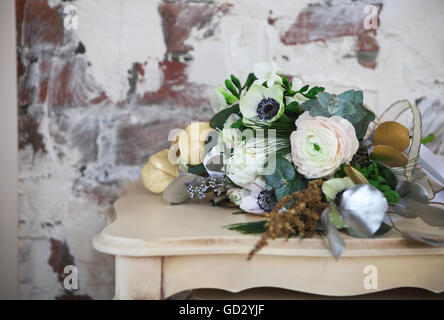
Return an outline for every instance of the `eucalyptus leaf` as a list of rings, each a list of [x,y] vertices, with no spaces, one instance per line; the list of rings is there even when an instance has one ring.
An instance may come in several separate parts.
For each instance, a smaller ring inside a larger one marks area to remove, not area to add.
[[[278,157],[276,160],[276,168],[273,174],[265,176],[266,181],[268,186],[274,189],[277,200],[281,200],[285,196],[287,195],[303,189],[307,187],[307,181],[299,174],[295,170],[292,163],[284,158]]]
[[[302,109],[306,110],[304,111],[309,111],[310,115],[314,117],[319,116],[330,117],[330,115],[327,109],[321,106],[318,99],[310,99],[312,100],[308,100],[301,104]]]
[[[274,188],[278,188],[282,186],[287,186],[290,180],[294,180],[296,175],[295,170],[292,164],[287,160],[283,158],[276,158],[276,168],[273,174],[265,176],[268,185],[272,186]]]
[[[334,95],[332,95],[329,93],[325,92],[321,92],[320,94],[319,92],[317,99],[320,105],[325,109],[327,109],[329,105],[333,105],[338,104],[337,101],[335,101],[332,99]]]
[[[332,94],[325,92],[319,92],[316,99],[306,101],[301,106],[304,110],[309,111],[311,116],[319,116],[330,117],[334,115],[340,116],[351,122],[355,129],[358,140],[361,140],[366,134],[369,123],[375,119],[375,114],[362,105],[363,95],[362,91],[349,90],[338,95]]]
[[[375,120],[375,114],[371,111],[364,107],[362,107],[366,110],[364,110],[365,114],[363,118],[357,123],[351,123],[355,126],[356,133],[358,140],[362,140],[367,132],[368,127],[371,122]]]

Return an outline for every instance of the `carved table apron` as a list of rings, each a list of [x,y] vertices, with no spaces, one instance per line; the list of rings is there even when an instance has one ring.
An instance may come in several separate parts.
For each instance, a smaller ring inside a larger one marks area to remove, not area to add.
[[[281,239],[273,240],[250,260],[245,259],[259,238],[228,230],[224,226],[234,223],[258,220],[263,218],[249,215],[232,215],[233,209],[209,206],[207,201],[195,202],[179,205],[168,205],[161,196],[150,193],[139,183],[131,183],[125,196],[116,201],[114,206],[116,217],[93,240],[93,245],[96,250],[115,256],[115,299],[163,299],[184,290],[200,288],[216,288],[235,292],[254,287],[276,287],[317,294],[336,296],[365,294],[400,287],[411,287],[424,288],[434,292],[444,292],[444,248],[428,246],[402,238],[394,229],[379,239],[359,239],[344,235],[347,249],[339,260],[335,261],[328,250],[326,240],[318,236],[306,239],[293,238],[288,241]],[[422,223],[417,220],[410,222],[406,219],[397,223]]]

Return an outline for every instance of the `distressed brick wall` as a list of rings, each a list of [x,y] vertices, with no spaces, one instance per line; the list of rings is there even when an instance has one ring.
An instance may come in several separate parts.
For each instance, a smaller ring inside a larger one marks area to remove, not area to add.
[[[182,127],[191,120],[208,120],[212,114],[208,98],[212,86],[219,84],[231,73],[244,77],[256,61],[274,60],[290,75],[301,75],[307,82],[324,86],[332,93],[351,88],[363,89],[367,103],[379,113],[395,100],[405,98],[416,101],[423,112],[426,133],[434,132],[438,138],[431,146],[435,152],[444,154],[443,112],[444,108],[444,36],[442,29],[444,2],[438,0],[356,1],[320,0],[316,1],[270,0],[165,1],[155,0],[78,0],[70,1],[48,0],[16,0],[19,103],[20,262],[20,293],[22,298],[74,299],[111,298],[113,294],[113,258],[95,252],[91,247],[91,237],[105,226],[104,213],[123,191],[123,181],[138,179],[140,166],[156,151],[167,146],[166,138],[170,129]],[[64,265],[76,265],[79,270],[79,290],[71,293],[63,289]],[[68,4],[76,5],[78,15],[78,30],[64,28],[63,7]],[[379,24],[378,30],[366,30],[363,26],[366,4],[372,4],[377,8]]]

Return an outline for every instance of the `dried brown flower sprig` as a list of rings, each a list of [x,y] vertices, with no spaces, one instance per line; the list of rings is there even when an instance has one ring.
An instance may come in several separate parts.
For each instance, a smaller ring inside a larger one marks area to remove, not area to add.
[[[268,244],[268,240],[283,237],[287,239],[296,233],[302,237],[309,237],[314,234],[318,221],[322,212],[328,205],[324,197],[321,189],[323,181],[322,179],[309,181],[307,188],[284,197],[279,201],[271,212],[265,216],[269,219],[265,226],[267,229],[255,246],[250,252],[248,256],[248,261],[256,253]]]

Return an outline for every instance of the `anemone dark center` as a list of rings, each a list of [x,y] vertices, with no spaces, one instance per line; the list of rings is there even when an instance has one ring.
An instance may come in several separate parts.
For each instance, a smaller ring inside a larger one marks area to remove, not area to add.
[[[257,204],[262,211],[268,212],[272,211],[275,206],[277,202],[275,195],[272,191],[268,190],[263,190],[265,191],[260,192],[257,199]]]
[[[270,120],[273,118],[278,114],[280,105],[279,102],[272,98],[263,98],[259,103],[257,109],[257,113],[260,120],[265,121]]]

